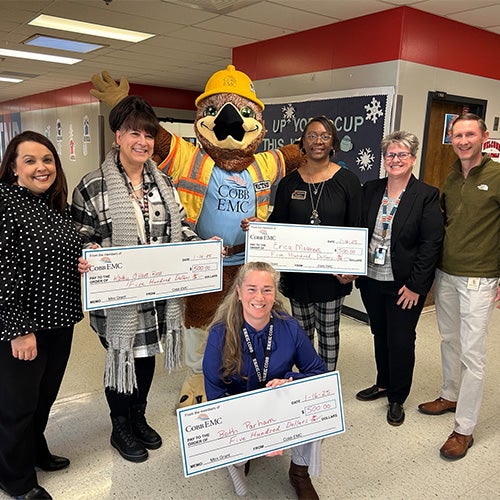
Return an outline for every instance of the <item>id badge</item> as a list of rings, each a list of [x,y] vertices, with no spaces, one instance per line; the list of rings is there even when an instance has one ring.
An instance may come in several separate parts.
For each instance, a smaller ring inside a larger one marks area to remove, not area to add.
[[[384,265],[386,257],[387,249],[386,247],[379,247],[375,250],[374,259],[374,264],[379,265]]]
[[[468,290],[479,291],[480,279],[479,277],[469,277],[468,280],[467,284],[467,288]]]

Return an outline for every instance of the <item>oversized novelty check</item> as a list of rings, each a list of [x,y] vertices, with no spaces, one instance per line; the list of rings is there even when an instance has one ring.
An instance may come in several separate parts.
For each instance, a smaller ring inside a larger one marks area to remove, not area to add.
[[[314,225],[280,224],[260,223],[249,224],[249,229],[246,235],[246,262],[253,261],[262,261],[270,264],[279,271],[325,273],[364,275],[367,273],[367,256],[368,228],[338,227]]]
[[[266,388],[220,399],[177,410],[184,473],[187,477],[291,447],[345,432],[339,373],[334,371],[324,374],[298,380],[272,389]]]
[[[198,241],[126,247],[116,247],[84,250],[83,256],[90,264],[90,270],[84,274],[84,309],[88,311],[137,303],[160,300],[174,297],[185,296],[215,291],[222,289],[222,240],[217,240]]]

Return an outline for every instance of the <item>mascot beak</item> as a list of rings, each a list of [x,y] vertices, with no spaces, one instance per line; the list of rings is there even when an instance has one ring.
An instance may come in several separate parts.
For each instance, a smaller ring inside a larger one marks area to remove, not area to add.
[[[231,103],[227,103],[222,107],[214,121],[213,131],[218,141],[224,141],[228,136],[232,136],[237,141],[242,141],[246,132],[243,126],[244,122],[236,107]]]
[[[212,148],[243,151],[256,141],[261,141],[264,130],[262,118],[256,111],[257,106],[250,104],[248,100],[233,94],[219,94],[208,98],[198,110],[199,116],[194,124],[198,138],[206,151],[212,150]]]

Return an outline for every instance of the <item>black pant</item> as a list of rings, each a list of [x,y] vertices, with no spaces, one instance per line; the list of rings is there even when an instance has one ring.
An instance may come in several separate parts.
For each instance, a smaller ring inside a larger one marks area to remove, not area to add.
[[[394,282],[379,281],[364,277],[360,283],[361,297],[369,317],[371,331],[374,337],[374,345],[377,374],[376,383],[378,387],[387,389],[389,402],[396,402],[403,404],[410,392],[415,361],[415,350],[416,328],[425,300],[426,296],[420,296],[417,305],[409,309],[402,309],[397,303],[399,297],[398,291],[401,286],[397,286]]]
[[[73,327],[36,332],[38,356],[32,361],[19,360],[13,357],[10,342],[0,342],[0,482],[11,495],[20,495],[27,492],[38,484],[34,466],[36,462],[49,460],[50,454],[44,434],[50,411],[59,391],[70,353],[73,334]]]
[[[155,356],[150,357],[134,358],[134,362],[137,385],[132,394],[128,394],[120,393],[107,387],[105,389],[105,393],[109,408],[111,417],[123,416],[129,419],[130,407],[134,405],[146,404],[153,378],[155,369]],[[103,346],[106,348],[106,340],[101,337],[99,337]]]

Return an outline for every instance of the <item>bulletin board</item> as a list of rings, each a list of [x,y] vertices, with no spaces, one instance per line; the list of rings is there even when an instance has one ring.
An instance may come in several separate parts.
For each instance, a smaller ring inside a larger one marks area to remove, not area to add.
[[[379,87],[308,95],[292,96],[280,98],[264,99],[265,107],[263,115],[267,131],[259,151],[273,149],[294,142],[299,139],[310,118],[319,115],[324,115],[334,122],[340,139],[340,151],[336,152],[334,161],[357,174],[362,183],[384,176],[380,145],[382,138],[390,132],[394,97],[394,87]]]

